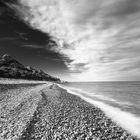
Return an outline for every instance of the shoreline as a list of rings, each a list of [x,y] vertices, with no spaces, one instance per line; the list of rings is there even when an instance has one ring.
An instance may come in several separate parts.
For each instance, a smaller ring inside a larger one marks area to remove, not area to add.
[[[138,126],[140,127],[140,118],[139,118],[133,114],[132,114],[128,112],[122,111],[118,108],[117,107],[113,107],[107,104],[100,101],[97,101],[84,96],[79,94],[80,93],[76,93],[76,92],[62,86],[57,84],[57,87],[58,85],[60,89],[61,88],[67,91],[67,93],[69,93],[73,95],[77,96],[86,102],[100,109],[104,112],[106,116],[110,118],[114,123],[116,123],[117,126],[120,127],[129,133],[136,136],[136,137],[140,139],[140,129],[138,131],[136,128]],[[128,123],[130,124],[131,122],[131,128],[129,127],[128,129]],[[120,118],[124,120],[120,122]],[[117,117],[118,115],[119,113],[119,117]],[[135,130],[134,128],[135,127]]]
[[[73,94],[69,91],[58,84],[53,84],[53,88],[51,85],[51,89],[60,90],[59,93],[60,102],[63,104],[64,100],[65,101],[64,105],[65,106],[61,105],[59,106],[64,107],[62,110],[68,109],[68,111],[69,112],[67,117],[72,121],[72,117],[73,119],[74,117],[73,122],[75,126],[75,120],[76,122],[78,121],[77,125],[75,128],[71,128],[73,133],[73,131],[76,131],[72,129],[76,129],[80,127],[81,127],[79,130],[79,135],[81,134],[83,137],[81,137],[81,140],[84,136],[84,140],[85,138],[94,139],[107,139],[105,140],[112,139],[130,139],[137,140],[138,138],[137,136],[129,132],[125,129],[119,125],[104,113],[104,111],[99,107],[83,99],[77,95]],[[66,115],[64,114],[63,114],[65,119]],[[73,138],[75,137],[71,138],[69,139],[75,139]],[[87,131],[84,130],[87,129]],[[67,112],[67,111],[63,111],[66,112]],[[80,116],[81,118],[78,117]]]
[[[119,126],[108,117],[105,114],[100,108],[96,107],[80,98],[79,96],[71,94],[64,89],[60,87],[55,82],[50,84],[45,84],[40,86],[36,85],[33,87],[23,88],[22,86],[16,89],[16,87],[9,91],[5,90],[5,94],[0,94],[3,98],[1,98],[4,104],[2,108],[3,110],[0,115],[0,127],[1,129],[0,134],[0,138],[4,140],[8,140],[9,139],[14,140],[18,139],[19,140],[28,140],[39,139],[43,140],[47,139],[51,140],[58,139],[62,139],[73,140],[71,139],[80,140],[86,140],[84,139],[92,140],[96,140],[105,139],[103,140],[116,139],[124,140],[128,139],[133,140],[138,140],[138,138],[129,133],[125,130]]]

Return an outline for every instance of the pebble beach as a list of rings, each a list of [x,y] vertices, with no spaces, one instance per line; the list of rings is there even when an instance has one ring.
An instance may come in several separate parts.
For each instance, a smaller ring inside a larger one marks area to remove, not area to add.
[[[134,136],[119,126],[108,117],[104,113],[102,110],[81,99],[81,98],[75,95],[70,94],[65,90],[59,87],[55,84],[46,84],[24,85],[24,87],[21,85],[8,86],[14,91],[11,93],[4,89],[5,84],[0,86],[1,93],[0,96],[1,113],[0,111],[0,139],[3,140],[140,140],[135,136]],[[14,92],[15,89],[18,89],[16,95]]]

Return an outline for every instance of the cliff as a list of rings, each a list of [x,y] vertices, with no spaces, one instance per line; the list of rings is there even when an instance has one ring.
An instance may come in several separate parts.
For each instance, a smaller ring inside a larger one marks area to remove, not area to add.
[[[0,58],[0,77],[3,78],[10,78],[21,79],[36,80],[40,80],[51,81],[60,82],[60,79],[54,77],[47,74],[43,71],[41,70],[37,70],[29,66],[25,67],[24,65],[20,63],[16,60],[14,59],[10,56],[6,54],[1,57]]]

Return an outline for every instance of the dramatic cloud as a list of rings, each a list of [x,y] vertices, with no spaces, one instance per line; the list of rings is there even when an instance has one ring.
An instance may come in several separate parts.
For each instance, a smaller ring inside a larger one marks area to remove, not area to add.
[[[77,80],[140,80],[140,37],[140,1],[138,0],[96,0],[33,0],[19,0],[18,4],[8,5],[12,8],[17,11],[17,15],[28,24],[34,28],[40,30],[45,33],[49,34],[53,36],[58,45],[51,48],[54,51],[63,55],[65,63],[69,69],[69,71],[73,77]]]

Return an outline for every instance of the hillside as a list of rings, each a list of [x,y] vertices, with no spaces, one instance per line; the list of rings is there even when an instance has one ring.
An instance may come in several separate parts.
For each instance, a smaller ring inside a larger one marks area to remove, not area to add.
[[[40,80],[53,81],[60,82],[60,79],[54,77],[47,74],[41,70],[37,70],[29,66],[25,67],[24,65],[20,63],[16,60],[14,59],[10,56],[6,54],[1,57],[0,58],[0,77],[3,78],[8,78],[21,79],[36,80]]]

